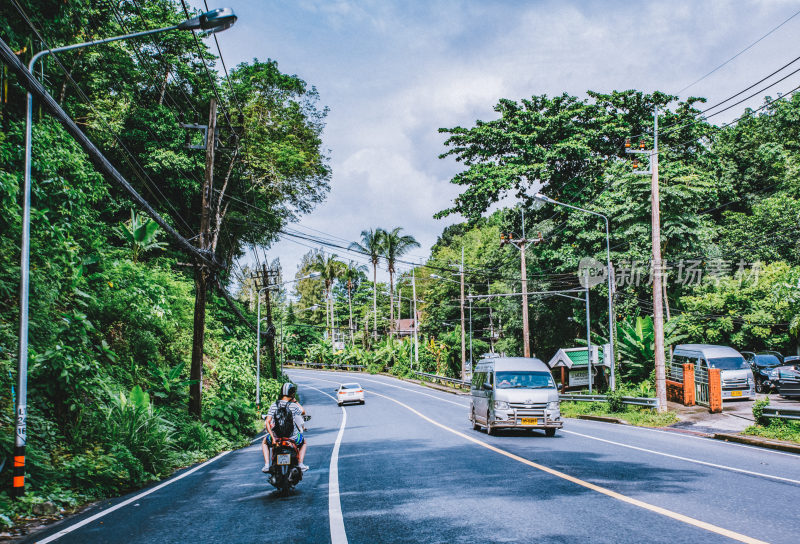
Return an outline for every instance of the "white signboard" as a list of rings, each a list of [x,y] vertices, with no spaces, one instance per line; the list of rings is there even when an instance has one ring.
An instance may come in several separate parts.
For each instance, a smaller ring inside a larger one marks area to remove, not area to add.
[[[578,369],[572,368],[569,373],[569,381],[568,386],[571,387],[584,386],[588,386],[589,383],[588,378],[588,369]]]

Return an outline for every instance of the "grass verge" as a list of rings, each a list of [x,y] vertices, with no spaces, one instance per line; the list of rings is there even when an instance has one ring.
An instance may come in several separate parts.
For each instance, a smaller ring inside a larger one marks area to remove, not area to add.
[[[612,411],[607,403],[597,402],[561,402],[561,413],[563,417],[576,417],[580,415],[593,415],[613,417],[623,420],[633,425],[651,427],[661,427],[670,425],[677,422],[678,418],[676,413],[671,411],[660,413],[644,407],[626,406],[624,410],[616,412]]]
[[[789,441],[800,445],[800,423],[791,421],[773,420],[768,426],[757,425],[753,425],[746,428],[741,434],[746,435],[778,440]]]

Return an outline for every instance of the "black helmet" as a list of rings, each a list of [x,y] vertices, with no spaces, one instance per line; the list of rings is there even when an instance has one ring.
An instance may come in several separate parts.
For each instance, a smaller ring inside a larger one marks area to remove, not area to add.
[[[281,392],[281,396],[293,398],[295,396],[297,389],[296,385],[290,382],[287,382],[282,385]]]

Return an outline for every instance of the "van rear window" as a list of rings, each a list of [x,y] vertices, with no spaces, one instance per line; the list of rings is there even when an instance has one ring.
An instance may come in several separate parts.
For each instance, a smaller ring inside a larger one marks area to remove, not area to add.
[[[498,371],[496,374],[495,389],[505,389],[518,388],[529,389],[556,388],[551,373],[540,371]]]

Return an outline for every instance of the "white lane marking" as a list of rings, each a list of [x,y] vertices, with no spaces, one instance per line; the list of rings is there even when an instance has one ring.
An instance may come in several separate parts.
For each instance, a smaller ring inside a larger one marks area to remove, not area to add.
[[[628,448],[698,464],[712,467],[780,481],[783,481],[795,484],[800,484],[799,480],[750,471],[725,465],[717,464],[693,459],[638,447],[595,437],[572,431],[562,429],[562,432],[576,435]],[[439,400],[464,407],[468,406],[421,392],[416,391],[407,388],[385,383],[375,380],[364,380],[370,381],[416,393],[422,394]],[[640,427],[636,427],[637,430],[642,430],[655,431],[676,436],[695,438],[708,441],[711,440],[678,433],[673,433]],[[616,424],[601,422],[596,422],[608,425],[618,425]],[[709,443],[721,443],[718,441],[712,441]],[[725,442],[725,444],[736,445]]]
[[[361,381],[366,381],[376,383],[390,387],[391,387],[430,397],[440,401],[452,404],[465,408],[469,407],[469,404],[460,403],[446,399],[424,392],[388,383],[382,381],[365,378],[361,378]],[[332,383],[341,383],[341,381],[337,381],[327,380],[306,374],[304,376],[321,381],[326,381]],[[422,387],[421,385],[416,387]]]
[[[338,456],[346,424],[347,417],[347,413],[344,407],[340,407],[342,414],[342,419],[332,452],[329,469],[329,520],[331,540],[331,544],[348,544],[347,540],[340,500],[338,472]],[[323,394],[336,401],[334,397],[317,388],[307,384],[302,384],[306,387],[314,389]]]
[[[37,544],[46,544],[54,541],[88,524],[113,512],[165,487],[190,475],[211,463],[232,452],[228,451],[224,451],[211,459],[193,468],[146,491],[115,505],[108,509],[98,513],[37,542]]]
[[[763,541],[750,537],[746,535],[705,522],[622,494],[534,462],[471,436],[451,428],[428,417],[411,407],[393,398],[377,393],[372,393],[397,403],[423,419],[440,428],[497,453],[531,467],[607,496],[681,522],[699,528],[742,542],[750,544],[768,544]]]
[[[652,450],[622,443],[596,437],[572,431],[562,429],[562,433],[570,434],[614,445],[635,450],[693,463],[716,468],[737,472],[754,476],[783,481],[795,484],[800,484],[800,480],[796,480],[788,478],[761,473],[719,464],[702,461],[685,457]]]
[[[631,426],[638,431],[646,431],[667,434],[671,436],[679,436],[685,438],[704,441],[711,444],[725,445],[755,450],[759,453],[766,453],[797,458],[798,454],[780,451],[767,448],[725,441],[708,437],[697,436],[678,432],[645,427]],[[612,425],[619,427],[619,424],[597,421],[592,421],[593,424]],[[581,422],[588,423],[588,420],[580,420]]]
[[[678,437],[704,441],[708,444],[714,444],[750,449],[758,452],[792,457],[797,458],[797,454],[779,451],[761,447],[735,443],[704,437],[695,436],[671,431],[635,426],[636,432],[641,431],[655,432],[669,435],[674,437]],[[463,404],[451,401],[422,392],[391,384],[377,380],[372,380],[365,378],[361,378],[365,381],[370,381],[424,395],[428,396],[435,399],[464,407],[469,407],[469,404]],[[617,424],[597,421],[593,421],[592,424],[611,425],[620,426]],[[347,373],[341,372],[337,374],[354,375],[359,375],[359,373]],[[324,380],[314,377],[316,379],[333,383],[342,383],[337,381]],[[586,422],[586,420],[575,420],[577,421]]]

